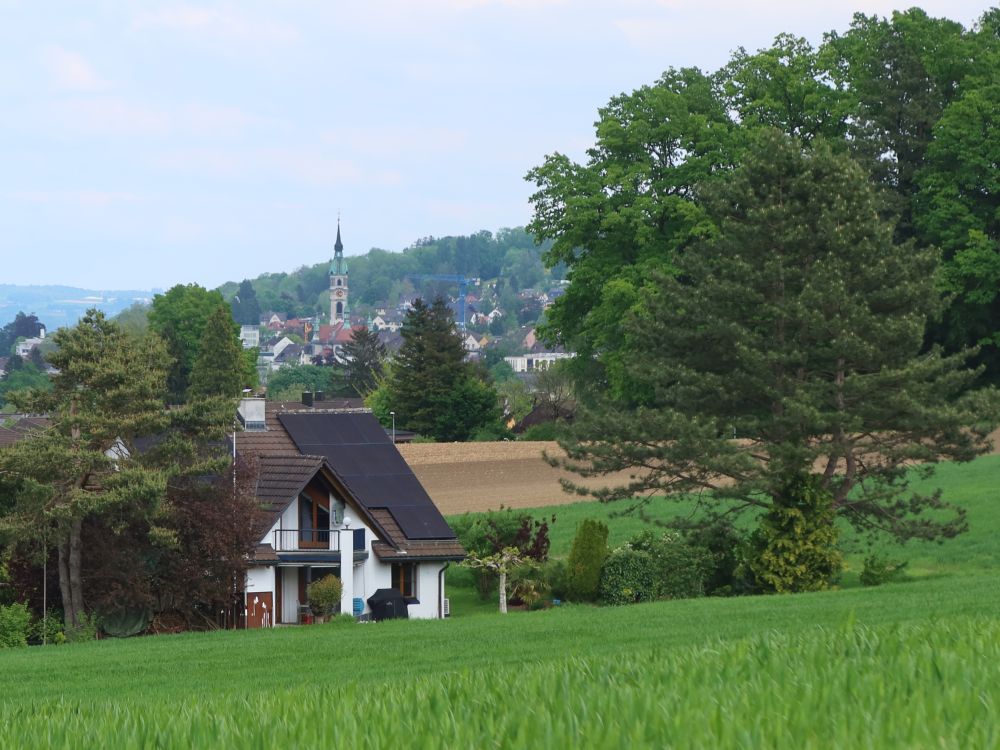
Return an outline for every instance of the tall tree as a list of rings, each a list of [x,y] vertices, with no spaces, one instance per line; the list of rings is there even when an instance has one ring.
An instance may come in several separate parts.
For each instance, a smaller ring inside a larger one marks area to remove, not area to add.
[[[238,290],[231,303],[233,317],[237,324],[244,325],[259,325],[261,312],[260,305],[254,288],[250,280],[244,279],[241,283]]]
[[[376,388],[383,373],[387,352],[376,331],[372,331],[367,328],[355,328],[352,332],[351,340],[343,346],[343,354],[346,361],[344,368],[346,381],[359,395],[365,396]]]
[[[197,284],[179,285],[173,287],[164,294],[155,296],[149,314],[149,327],[166,342],[172,360],[168,380],[170,398],[176,402],[183,402],[186,398],[193,365],[199,354],[203,332],[210,315],[218,306],[226,304],[220,292],[207,290]]]
[[[54,336],[59,349],[49,357],[57,370],[51,392],[14,393],[21,408],[51,415],[53,427],[32,439],[15,444],[0,456],[0,473],[21,483],[21,502],[4,521],[57,548],[60,586],[67,627],[79,627],[84,610],[82,527],[87,518],[116,508],[125,514],[153,510],[166,488],[166,473],[145,469],[137,459],[136,438],[164,430],[168,421],[163,399],[168,358],[161,342],[153,336],[133,340],[96,310],[90,310],[75,328],[58,330]]]
[[[394,360],[389,387],[393,408],[403,426],[442,441],[461,441],[469,439],[477,430],[497,422],[500,415],[495,391],[483,378],[476,368],[466,361],[462,340],[455,328],[451,313],[440,296],[430,307],[418,299],[407,315],[401,330],[404,342]]]
[[[707,229],[704,215],[694,198],[694,185],[731,166],[734,156],[733,125],[712,79],[696,69],[668,70],[657,83],[613,98],[599,113],[596,145],[589,150],[586,164],[581,165],[558,153],[546,157],[544,164],[526,175],[539,188],[531,198],[535,214],[528,228],[537,237],[554,241],[545,262],[566,264],[571,285],[547,310],[543,335],[580,353],[573,366],[600,370],[593,378],[606,381],[617,394],[629,391],[624,360],[617,353],[623,334],[620,325],[626,311],[638,301],[639,290],[654,270],[670,270],[675,254]]]
[[[216,307],[206,322],[199,346],[199,354],[193,365],[188,396],[196,398],[222,397],[232,399],[238,397],[243,386],[252,384],[247,379],[246,362],[229,306],[223,304]]]
[[[570,466],[588,476],[629,469],[636,478],[627,485],[598,491],[596,496],[609,501],[643,493],[680,495],[710,490],[731,508],[775,508],[797,501],[787,493],[811,474],[838,513],[863,528],[880,529],[901,538],[945,538],[965,529],[964,510],[947,506],[938,493],[923,495],[907,486],[907,469],[918,461],[928,469],[939,459],[969,460],[989,447],[986,435],[997,412],[995,393],[966,394],[977,373],[964,367],[968,352],[948,357],[935,350],[920,354],[925,321],[941,307],[934,289],[935,251],[893,241],[893,226],[878,219],[880,204],[862,169],[822,143],[814,148],[767,130],[747,154],[744,164],[725,182],[706,186],[701,197],[715,228],[710,237],[692,246],[677,259],[678,275],[660,274],[626,324],[633,376],[647,384],[648,400],[634,412],[611,400],[584,413],[566,446]]]

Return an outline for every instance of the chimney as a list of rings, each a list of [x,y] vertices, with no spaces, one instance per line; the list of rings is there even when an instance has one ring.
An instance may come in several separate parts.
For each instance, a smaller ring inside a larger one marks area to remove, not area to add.
[[[308,407],[312,407],[314,402],[313,393],[308,391],[302,391],[302,404]]]

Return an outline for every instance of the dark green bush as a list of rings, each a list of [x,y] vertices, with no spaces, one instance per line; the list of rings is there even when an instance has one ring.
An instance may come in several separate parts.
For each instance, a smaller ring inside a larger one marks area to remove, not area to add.
[[[607,525],[599,521],[586,519],[580,523],[573,541],[567,563],[566,598],[572,601],[592,601],[597,598],[602,568],[608,553],[607,541],[609,532]]]
[[[657,563],[648,551],[635,549],[627,545],[611,552],[605,562],[600,579],[600,593],[602,601],[611,605],[620,605],[652,600],[656,598],[657,586]]]
[[[50,611],[46,619],[38,618],[31,623],[28,632],[28,639],[30,643],[35,644],[60,645],[66,642],[63,622],[59,613]]]
[[[638,533],[629,544],[635,549],[649,553],[653,560],[655,567],[654,597],[658,599],[692,598],[705,595],[705,582],[713,567],[712,555],[708,550],[685,543],[678,535],[669,532],[658,534],[648,530]]]
[[[0,607],[0,649],[27,646],[27,638],[31,622],[31,615],[26,605],[22,603],[16,603]]]
[[[711,567],[704,581],[704,593],[710,596],[729,596],[749,593],[753,587],[753,583],[741,570],[741,552],[746,544],[748,535],[738,529],[727,519],[715,519],[710,522],[684,530],[685,540],[689,546],[705,549],[711,555]]]
[[[525,441],[554,441],[562,437],[564,431],[558,422],[545,422],[528,427],[520,436],[518,440]]]
[[[542,564],[529,561],[516,567],[508,576],[508,602],[512,604],[523,604],[529,607],[533,607],[539,602],[550,595],[551,591]]]
[[[891,582],[902,580],[905,576],[906,561],[891,561],[876,554],[872,554],[865,559],[863,569],[859,577],[860,583],[864,586],[876,586]]]

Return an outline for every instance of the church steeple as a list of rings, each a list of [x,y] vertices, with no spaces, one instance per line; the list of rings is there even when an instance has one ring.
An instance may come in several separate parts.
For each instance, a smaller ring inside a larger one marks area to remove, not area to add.
[[[335,252],[330,268],[330,323],[347,322],[348,284],[348,274],[347,263],[343,256],[343,244],[341,239],[340,222],[338,216],[337,234],[334,248]]]

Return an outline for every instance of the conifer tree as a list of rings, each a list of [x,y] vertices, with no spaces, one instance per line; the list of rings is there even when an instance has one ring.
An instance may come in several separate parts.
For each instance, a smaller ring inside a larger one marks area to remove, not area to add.
[[[194,398],[223,397],[232,399],[238,396],[245,382],[245,358],[237,334],[237,329],[228,306],[219,304],[208,317],[200,340],[198,356],[192,368],[188,396]]]
[[[627,469],[635,476],[628,484],[595,492],[602,499],[705,492],[727,509],[772,508],[796,502],[785,495],[788,487],[807,486],[829,497],[830,507],[862,528],[883,530],[899,538],[941,539],[965,530],[964,510],[948,506],[938,493],[924,494],[907,486],[907,470],[917,462],[929,469],[938,459],[969,460],[987,449],[990,423],[997,413],[993,392],[968,392],[978,373],[964,367],[970,352],[949,356],[922,350],[925,322],[941,308],[934,286],[936,251],[893,241],[893,226],[879,218],[879,202],[863,171],[848,156],[836,155],[822,142],[811,149],[775,131],[764,131],[730,180],[705,188],[701,197],[715,229],[677,258],[677,275],[658,274],[645,291],[643,309],[626,320],[630,375],[645,387],[644,403],[634,411],[607,399],[586,410],[566,445],[569,466],[587,477]],[[802,479],[813,473],[819,476],[818,486]]]
[[[347,361],[344,367],[347,384],[361,396],[365,396],[376,388],[383,373],[387,352],[377,333],[366,328],[357,328],[353,330],[351,340],[343,346],[344,357]]]
[[[418,299],[407,315],[401,330],[404,342],[393,363],[392,378],[389,384],[392,405],[402,425],[441,441],[467,440],[478,429],[500,419],[495,390],[480,377],[472,364],[466,362],[462,340],[455,329],[451,313],[442,299],[438,297],[430,307]]]

